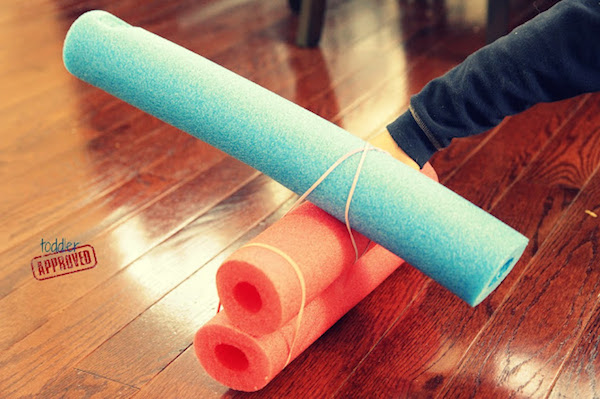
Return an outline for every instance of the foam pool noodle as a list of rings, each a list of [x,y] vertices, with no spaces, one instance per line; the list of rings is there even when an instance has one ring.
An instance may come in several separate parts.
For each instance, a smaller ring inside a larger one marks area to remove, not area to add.
[[[65,40],[63,58],[67,69],[76,76],[181,129],[237,158],[276,180],[296,193],[302,194],[341,156],[364,146],[364,141],[339,127],[214,63],[180,46],[138,27],[134,27],[106,12],[90,11],[79,17],[72,25]],[[441,185],[432,181],[385,153],[370,151],[366,157],[352,201],[350,219],[354,229],[393,252],[473,306],[478,304],[503,280],[522,254],[528,242],[527,238],[497,219]],[[343,220],[346,199],[360,156],[353,156],[343,163],[310,195],[309,200],[338,219]]]
[[[297,322],[298,314],[276,330],[266,334],[253,334],[233,323],[227,306],[200,329],[195,336],[194,343],[196,354],[201,364],[210,376],[226,386],[240,391],[256,391],[267,385],[287,364],[290,348],[294,348],[290,360],[294,359],[331,327],[334,323],[371,292],[405,261],[378,245],[374,245],[356,262],[342,269],[336,269],[337,277],[305,306],[299,326]],[[252,242],[269,243],[280,249],[285,248],[289,238],[284,235],[286,231],[293,236],[299,234],[310,235],[315,227],[323,233],[328,229],[345,230],[345,225],[331,218],[328,214],[310,203],[305,203],[303,212],[288,214],[257,236]],[[312,240],[303,248],[306,256],[312,257],[326,270],[330,265],[324,261],[329,258],[331,252],[338,252],[337,256],[355,257],[354,249],[348,245],[341,245],[330,239]],[[220,277],[222,285],[219,290],[219,295],[223,303],[226,296],[231,297],[231,304],[236,305],[233,293],[237,284],[227,284],[226,280],[240,281],[235,272],[239,264],[225,261],[218,271],[225,267],[229,271]],[[299,278],[293,273],[285,273],[291,266],[261,251],[250,258],[258,264],[270,263],[279,268],[280,275],[275,278],[281,280],[283,275],[288,281],[288,287],[293,287]],[[426,164],[422,173],[437,181],[437,175],[430,165]],[[262,270],[251,268],[242,274],[243,278],[249,277],[252,282],[252,274],[261,274]],[[244,251],[241,247],[229,259],[244,259]],[[300,291],[298,286],[290,292],[290,296],[300,297]],[[270,295],[259,299],[264,303],[274,299]],[[234,316],[241,319],[250,315],[240,312]],[[259,316],[269,318],[268,312]],[[320,220],[326,227],[317,226]]]
[[[283,257],[263,247],[244,246],[232,254],[219,268],[216,279],[219,296],[222,304],[232,322],[247,333],[254,335],[260,335],[272,332],[298,314],[301,305],[300,284],[296,272]],[[310,301],[334,281],[344,270],[355,262],[356,256],[346,226],[313,204],[305,202],[253,239],[250,243],[261,243],[277,248],[286,254],[296,262],[306,283],[306,301]],[[368,245],[369,239],[357,233],[353,233],[360,255]]]
[[[214,317],[197,332],[194,342],[195,350],[202,366],[214,379],[231,388],[243,391],[256,391],[267,385],[285,366],[291,344],[295,337],[292,360],[300,354],[355,305],[365,297],[404,262],[399,258],[379,245],[368,250],[354,266],[336,280],[320,295],[315,298],[305,307],[300,328],[296,336],[296,317],[276,331],[266,335],[254,336],[245,332],[234,326],[226,315],[226,311],[222,311]]]

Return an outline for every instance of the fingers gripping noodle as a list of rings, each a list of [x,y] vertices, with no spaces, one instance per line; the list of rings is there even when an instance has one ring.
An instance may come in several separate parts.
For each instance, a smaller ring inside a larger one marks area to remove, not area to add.
[[[106,12],[92,10],[77,19],[67,34],[63,52],[66,68],[76,76],[216,147],[261,171],[297,193],[302,194],[343,154],[364,147],[364,142],[337,126],[196,54],[143,29],[134,27]],[[355,187],[349,217],[355,230],[386,248],[426,274],[471,305],[477,305],[502,281],[520,257],[528,242],[526,238],[500,221],[446,188],[396,160],[388,154],[372,151],[364,160],[360,179]],[[360,160],[354,157],[341,165],[309,195],[309,200],[339,220],[343,220],[348,190]]]

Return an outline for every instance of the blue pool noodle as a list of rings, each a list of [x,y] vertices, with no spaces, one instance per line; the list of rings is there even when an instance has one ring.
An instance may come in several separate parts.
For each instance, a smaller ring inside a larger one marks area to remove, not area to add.
[[[63,55],[66,68],[74,75],[214,146],[266,174],[298,194],[302,194],[341,156],[366,144],[363,140],[287,100],[186,49],[141,28],[132,26],[105,11],[90,11],[79,17],[70,28],[65,41]],[[458,195],[382,152],[368,151],[351,205],[350,222],[355,229],[393,252],[473,306],[482,301],[506,276],[522,254],[528,242],[527,238]],[[358,153],[339,166],[309,197],[311,202],[343,221],[345,204],[360,157]]]

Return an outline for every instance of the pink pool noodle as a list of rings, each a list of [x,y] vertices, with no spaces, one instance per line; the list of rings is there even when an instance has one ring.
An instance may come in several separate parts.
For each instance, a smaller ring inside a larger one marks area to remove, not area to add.
[[[293,360],[333,325],[339,319],[373,290],[404,262],[400,258],[378,245],[374,245],[356,263],[349,267],[322,292],[306,305],[299,328],[297,332],[297,315],[280,328],[270,334],[255,336],[235,326],[228,317],[226,310],[218,314],[200,329],[195,336],[194,345],[197,356],[202,366],[214,379],[231,388],[243,391],[256,391],[268,384],[285,366],[293,341],[293,352],[291,358]],[[425,165],[423,172],[437,181],[437,177],[430,165]],[[299,291],[295,291],[296,296],[300,296]]]
[[[223,310],[197,332],[194,343],[196,352],[201,364],[208,374],[224,385],[237,390],[246,391],[255,391],[264,387],[285,367],[292,341],[296,337],[291,358],[294,359],[323,334],[338,320],[389,276],[403,261],[395,255],[378,245],[372,248],[355,264],[305,307],[299,330],[296,336],[296,317],[273,333],[260,336],[251,335],[233,325]]]
[[[301,308],[301,290],[298,275],[286,260],[278,254],[262,247],[247,246],[235,251],[220,267],[217,273],[217,290],[223,306],[233,324],[253,335],[260,335],[273,332],[296,315]],[[284,252],[293,259],[301,270],[306,284],[306,301],[309,302],[340,276],[344,269],[351,266],[357,259],[346,226],[324,211],[310,203],[304,203],[255,238],[251,242],[271,245]],[[363,253],[370,241],[360,233],[354,233],[359,253]]]

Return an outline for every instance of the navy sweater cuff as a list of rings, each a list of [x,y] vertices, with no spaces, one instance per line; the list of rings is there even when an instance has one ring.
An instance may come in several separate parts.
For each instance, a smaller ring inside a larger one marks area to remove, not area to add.
[[[421,167],[426,163],[437,150],[428,139],[411,114],[408,110],[393,122],[387,126],[388,131],[398,146]]]
[[[549,10],[539,15],[506,36],[472,54],[464,61],[440,77],[431,81],[417,94],[410,99],[416,121],[409,110],[387,127],[398,146],[421,166],[439,149],[447,147],[453,138],[469,136],[483,132],[499,124],[504,117],[521,112],[537,103],[561,100],[581,94],[600,90],[600,2],[596,0],[563,0]]]

